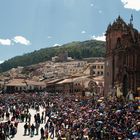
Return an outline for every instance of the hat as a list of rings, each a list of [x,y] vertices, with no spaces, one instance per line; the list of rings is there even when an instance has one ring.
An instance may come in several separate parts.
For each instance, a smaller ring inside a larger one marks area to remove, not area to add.
[[[137,122],[137,125],[140,125],[140,122]]]

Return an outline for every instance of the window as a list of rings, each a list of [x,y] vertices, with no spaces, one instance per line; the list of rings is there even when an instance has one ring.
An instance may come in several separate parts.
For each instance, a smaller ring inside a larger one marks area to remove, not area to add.
[[[93,71],[93,74],[95,74],[95,71]]]
[[[93,69],[96,69],[96,65],[93,65]]]

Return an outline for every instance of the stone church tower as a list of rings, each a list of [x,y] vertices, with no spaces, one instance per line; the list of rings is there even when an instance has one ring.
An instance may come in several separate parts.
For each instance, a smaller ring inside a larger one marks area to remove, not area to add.
[[[133,20],[131,15],[131,19],[129,24],[126,24],[120,16],[114,21],[113,25],[110,24],[107,29],[106,34],[106,50],[105,69],[105,94],[111,93],[113,88],[117,85],[121,86],[122,92],[125,97],[129,90],[133,90],[135,94],[139,91],[137,91],[140,87],[140,36],[139,32],[135,29],[133,27],[132,20]]]

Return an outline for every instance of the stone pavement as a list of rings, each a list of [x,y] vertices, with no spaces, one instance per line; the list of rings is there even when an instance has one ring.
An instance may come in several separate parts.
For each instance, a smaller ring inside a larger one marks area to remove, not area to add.
[[[17,133],[14,138],[10,139],[13,140],[26,140],[24,139],[29,140],[40,140],[40,128],[43,127],[44,129],[44,124],[40,124],[39,133],[39,135],[35,135],[32,137],[28,136],[24,136],[24,124],[26,123],[19,123],[18,126]],[[31,124],[34,123],[34,116],[36,112],[35,110],[31,109],[30,108],[31,117],[32,115],[31,120]],[[57,138],[52,139],[55,140],[57,140]],[[40,113],[42,110],[43,109],[40,109]],[[48,140],[53,140],[49,138]]]

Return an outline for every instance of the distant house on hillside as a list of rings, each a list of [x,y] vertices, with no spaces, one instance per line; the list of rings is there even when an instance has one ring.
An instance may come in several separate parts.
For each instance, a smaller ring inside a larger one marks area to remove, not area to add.
[[[83,58],[84,61],[87,61],[87,63],[92,63],[97,62],[95,61],[101,62],[105,61],[105,58],[103,57],[91,57],[87,58]]]
[[[61,52],[63,53],[59,53],[58,56],[56,56],[52,57],[52,61],[55,62],[64,62],[74,60],[70,57],[68,57],[68,52]]]

